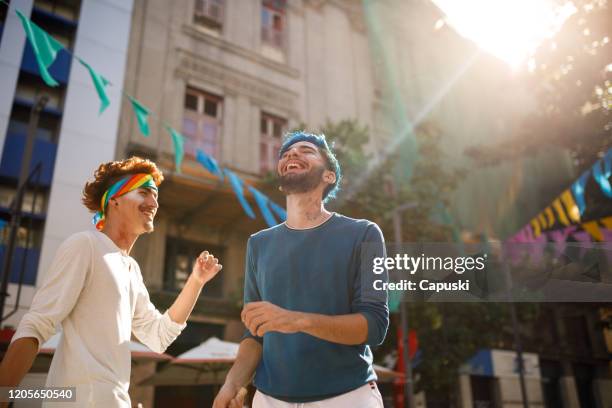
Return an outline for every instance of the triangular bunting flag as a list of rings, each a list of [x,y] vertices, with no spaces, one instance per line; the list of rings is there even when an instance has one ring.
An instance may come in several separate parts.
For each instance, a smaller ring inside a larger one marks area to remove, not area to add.
[[[138,101],[134,98],[128,95],[128,97],[131,103],[138,122],[139,128],[142,134],[147,138],[150,134],[148,123],[149,110]]]
[[[197,148],[196,155],[196,160],[206,169],[211,173],[218,176],[223,181],[223,174],[216,161],[216,160],[205,153],[201,150]]]
[[[612,147],[607,153],[601,160],[597,161],[593,167],[593,176],[600,187],[605,196],[612,199],[612,186],[610,182],[610,178],[612,175]]]
[[[111,104],[106,93],[105,86],[109,85],[109,81],[96,72],[92,67],[81,59],[77,58],[82,65],[87,68],[89,72],[100,100],[100,104],[99,115]]]
[[[170,134],[172,138],[174,148],[175,158],[175,168],[177,173],[181,173],[181,166],[184,155],[184,137],[170,126],[166,125],[166,128]]]
[[[283,222],[286,221],[287,217],[285,209],[284,209],[269,199],[268,203],[270,207]]]
[[[243,183],[241,179],[235,174],[231,171],[227,169],[223,169],[229,178],[230,183],[234,192],[247,215],[251,218],[256,218],[255,214],[254,214],[253,210],[244,196],[243,191]]]
[[[38,26],[29,19],[24,16],[20,11],[15,10],[22,23],[25,33],[31,45],[36,58],[40,74],[46,84],[52,87],[56,87],[60,84],[52,77],[48,71],[49,66],[55,61],[58,52],[64,48],[60,43]]]
[[[265,220],[269,227],[272,227],[278,224],[278,223],[268,207],[269,200],[267,196],[259,191],[253,187],[249,186],[248,188],[254,196],[255,200],[256,201],[261,212]]]

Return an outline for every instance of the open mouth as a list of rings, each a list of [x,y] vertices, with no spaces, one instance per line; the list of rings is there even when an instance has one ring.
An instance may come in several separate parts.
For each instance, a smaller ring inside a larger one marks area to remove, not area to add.
[[[287,173],[299,171],[306,170],[307,166],[303,163],[299,161],[294,160],[287,163],[284,167],[284,171],[285,175]]]
[[[151,221],[154,217],[156,212],[152,211],[146,210],[148,211],[142,211],[142,212],[146,217],[151,219]]]

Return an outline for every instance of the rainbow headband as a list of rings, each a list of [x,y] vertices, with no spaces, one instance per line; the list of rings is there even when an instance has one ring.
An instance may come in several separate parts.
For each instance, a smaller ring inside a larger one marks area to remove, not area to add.
[[[113,198],[121,196],[129,192],[142,187],[153,189],[157,191],[157,187],[151,175],[149,174],[138,173],[126,177],[118,181],[108,188],[101,199],[101,210],[96,213],[93,218],[93,223],[99,231],[104,227],[105,211],[109,201]]]

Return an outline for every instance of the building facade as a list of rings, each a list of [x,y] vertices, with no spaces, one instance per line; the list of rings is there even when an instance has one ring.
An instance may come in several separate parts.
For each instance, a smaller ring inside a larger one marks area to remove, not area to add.
[[[140,155],[155,160],[164,172],[155,232],[140,238],[133,250],[154,303],[161,309],[169,306],[187,278],[197,254],[206,249],[216,254],[225,269],[206,286],[187,327],[169,351],[176,355],[213,336],[237,342],[244,331],[238,315],[241,307],[246,241],[251,233],[266,227],[260,216],[253,220],[246,215],[228,184],[208,172],[195,160],[198,148],[215,158],[217,162],[283,204],[281,195],[267,187],[284,132],[302,125],[315,132],[328,121],[355,119],[370,130],[370,150],[381,158],[420,123],[433,122],[441,129],[449,164],[471,166],[463,152],[473,144],[504,139],[513,132],[532,105],[529,93],[519,91],[515,77],[502,63],[483,54],[448,27],[436,28],[443,14],[428,1],[278,0],[191,0],[172,2],[160,0],[11,0],[11,5],[26,13],[117,86],[109,89],[111,106],[98,116],[98,101],[87,72],[63,53],[51,71],[61,84],[59,88],[44,87],[15,14],[0,15],[0,81],[0,147],[0,212],[5,211],[16,188],[29,111],[40,93],[50,94],[50,101],[41,116],[33,157],[42,163],[41,199],[24,211],[32,221],[32,244],[21,241],[21,249],[30,246],[18,312],[2,324],[17,326],[59,244],[72,233],[91,227],[90,216],[79,201],[83,184],[100,162]],[[502,238],[513,232],[573,176],[565,153],[553,151],[543,156],[471,171],[459,187],[451,210],[458,228]],[[155,373],[156,365],[152,363],[133,366],[132,399],[147,406],[173,404],[208,404],[215,392],[214,386],[182,391],[176,387],[140,387],[139,382]],[[142,137],[130,104],[119,93],[120,86],[150,109],[150,136]],[[175,167],[173,144],[165,126],[170,126],[185,135],[185,156],[180,173]],[[544,182],[531,176],[561,163],[561,167]],[[15,298],[17,286],[12,285],[8,306]],[[245,195],[256,210],[252,195]]]

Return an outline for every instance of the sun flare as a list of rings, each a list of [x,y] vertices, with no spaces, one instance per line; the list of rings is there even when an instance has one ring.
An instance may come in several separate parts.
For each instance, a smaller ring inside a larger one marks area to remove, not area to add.
[[[445,22],[454,28],[463,36],[473,41],[482,49],[505,61],[515,68],[521,65],[527,58],[545,39],[553,36],[576,10],[572,2],[562,3],[558,0],[432,0],[446,15]],[[437,22],[435,28],[440,28],[441,22]]]

